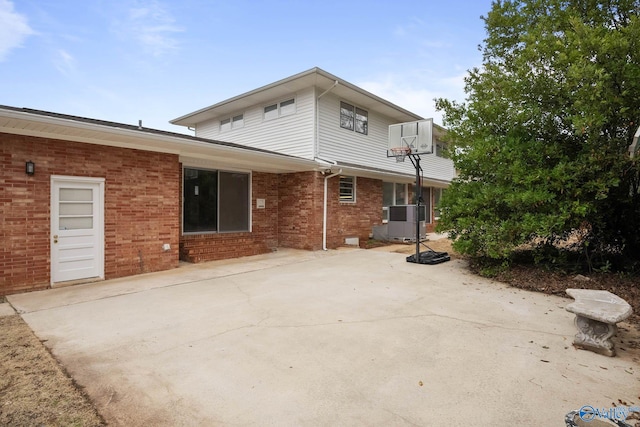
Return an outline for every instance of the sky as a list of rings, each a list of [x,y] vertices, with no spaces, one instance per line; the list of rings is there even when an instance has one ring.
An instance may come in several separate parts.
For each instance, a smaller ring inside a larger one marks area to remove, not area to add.
[[[434,98],[464,101],[464,78],[470,69],[481,65],[482,56],[478,48],[486,36],[483,19],[491,8],[491,0],[371,0],[367,1],[295,0],[0,0],[0,104],[35,109],[136,125],[140,119],[145,127],[190,134],[186,128],[170,124],[170,120],[312,68],[318,67],[418,115],[442,124],[442,113],[435,110]]]

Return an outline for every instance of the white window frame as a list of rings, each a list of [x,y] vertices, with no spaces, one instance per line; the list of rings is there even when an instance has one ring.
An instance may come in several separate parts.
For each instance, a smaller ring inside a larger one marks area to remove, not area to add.
[[[197,165],[196,163],[188,162],[188,164],[183,164],[182,171],[182,192],[181,197],[182,201],[181,205],[182,215],[180,228],[182,235],[209,234],[240,233],[252,232],[252,190],[253,174],[251,171],[237,170],[229,170],[222,168],[217,168],[206,166]],[[185,231],[185,181],[187,169],[191,170],[204,171],[217,174],[217,184],[215,197],[216,201],[216,214],[215,229]],[[248,177],[247,211],[248,217],[247,229],[241,228],[237,230],[221,227],[221,210],[227,208],[223,204],[221,199],[220,178],[220,174],[236,174],[234,173],[245,175]]]
[[[435,188],[434,186],[433,199],[433,204],[434,220],[436,221],[440,219],[440,210],[438,206],[441,200],[443,193],[445,189],[443,188]]]
[[[448,144],[437,139],[434,142],[435,148],[434,152],[437,157],[446,158],[446,151],[448,148]]]
[[[339,199],[340,203],[356,203],[356,176],[339,176]],[[343,188],[346,189],[350,189],[351,195],[343,198],[343,191],[342,193]],[[347,180],[351,180],[350,184]]]
[[[408,190],[408,184],[402,183],[392,182],[388,181],[387,183],[393,184],[392,197],[392,204],[388,206],[382,206],[382,223],[388,223],[389,213],[389,206],[397,206],[397,190],[399,185],[403,186],[404,200],[401,204],[407,204]]]
[[[368,135],[369,111],[345,101],[340,101],[339,114],[340,128],[358,133],[362,135]],[[352,114],[343,114],[343,109],[351,113]],[[364,123],[363,126],[357,126],[360,122]],[[366,120],[359,119],[359,117],[365,117]],[[346,122],[343,118],[347,118]]]
[[[295,97],[290,97],[279,101],[271,103],[263,107],[263,120],[266,121],[273,120],[282,117],[294,114],[296,113],[296,106],[297,102]]]
[[[232,130],[239,129],[244,127],[244,113],[240,113],[238,114],[234,114],[224,119],[220,120],[220,132],[226,132]]]

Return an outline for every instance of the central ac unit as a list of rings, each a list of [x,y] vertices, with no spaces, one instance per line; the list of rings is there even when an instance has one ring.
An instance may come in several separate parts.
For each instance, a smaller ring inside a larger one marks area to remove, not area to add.
[[[399,240],[404,242],[411,241],[415,242],[416,236],[416,205],[398,205],[394,206],[389,206],[388,235],[389,240]],[[420,239],[422,240],[426,238],[426,205],[420,205],[419,221]]]

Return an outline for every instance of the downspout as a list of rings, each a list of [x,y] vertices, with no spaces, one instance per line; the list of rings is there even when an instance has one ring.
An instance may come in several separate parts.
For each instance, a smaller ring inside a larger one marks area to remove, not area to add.
[[[323,250],[327,252],[327,245],[326,247],[327,237],[327,216],[328,194],[328,179],[336,176],[342,174],[342,168],[339,171],[333,174],[329,175],[324,178],[324,201],[323,224]]]
[[[320,125],[319,115],[320,109],[320,98],[321,98],[332,90],[340,83],[336,79],[333,85],[322,93],[316,98],[315,121],[314,155],[314,158],[317,162],[318,160],[324,163],[331,163],[335,164],[336,163],[318,158],[319,145]],[[327,220],[328,192],[328,179],[336,176],[342,173],[342,168],[336,173],[324,177],[324,190],[323,213],[323,250],[327,251],[326,241],[327,243]]]

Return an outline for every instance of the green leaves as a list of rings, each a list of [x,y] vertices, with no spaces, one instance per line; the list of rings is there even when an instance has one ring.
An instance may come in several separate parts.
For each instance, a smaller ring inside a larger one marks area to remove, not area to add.
[[[443,111],[451,142],[457,148],[451,153],[460,177],[443,196],[440,230],[448,230],[457,238],[456,247],[464,253],[500,259],[508,259],[516,247],[535,241],[553,241],[580,228],[589,230],[590,249],[619,246],[622,238],[625,250],[640,248],[640,217],[633,217],[638,201],[637,164],[631,163],[625,153],[640,119],[640,0],[613,0],[605,2],[590,0],[496,1],[485,19],[487,34],[483,48],[484,62],[481,68],[471,70],[466,79],[467,102],[463,104],[441,99],[436,106]],[[638,226],[633,234],[629,225],[624,227],[626,235],[620,238],[620,220],[610,218],[613,209]]]

